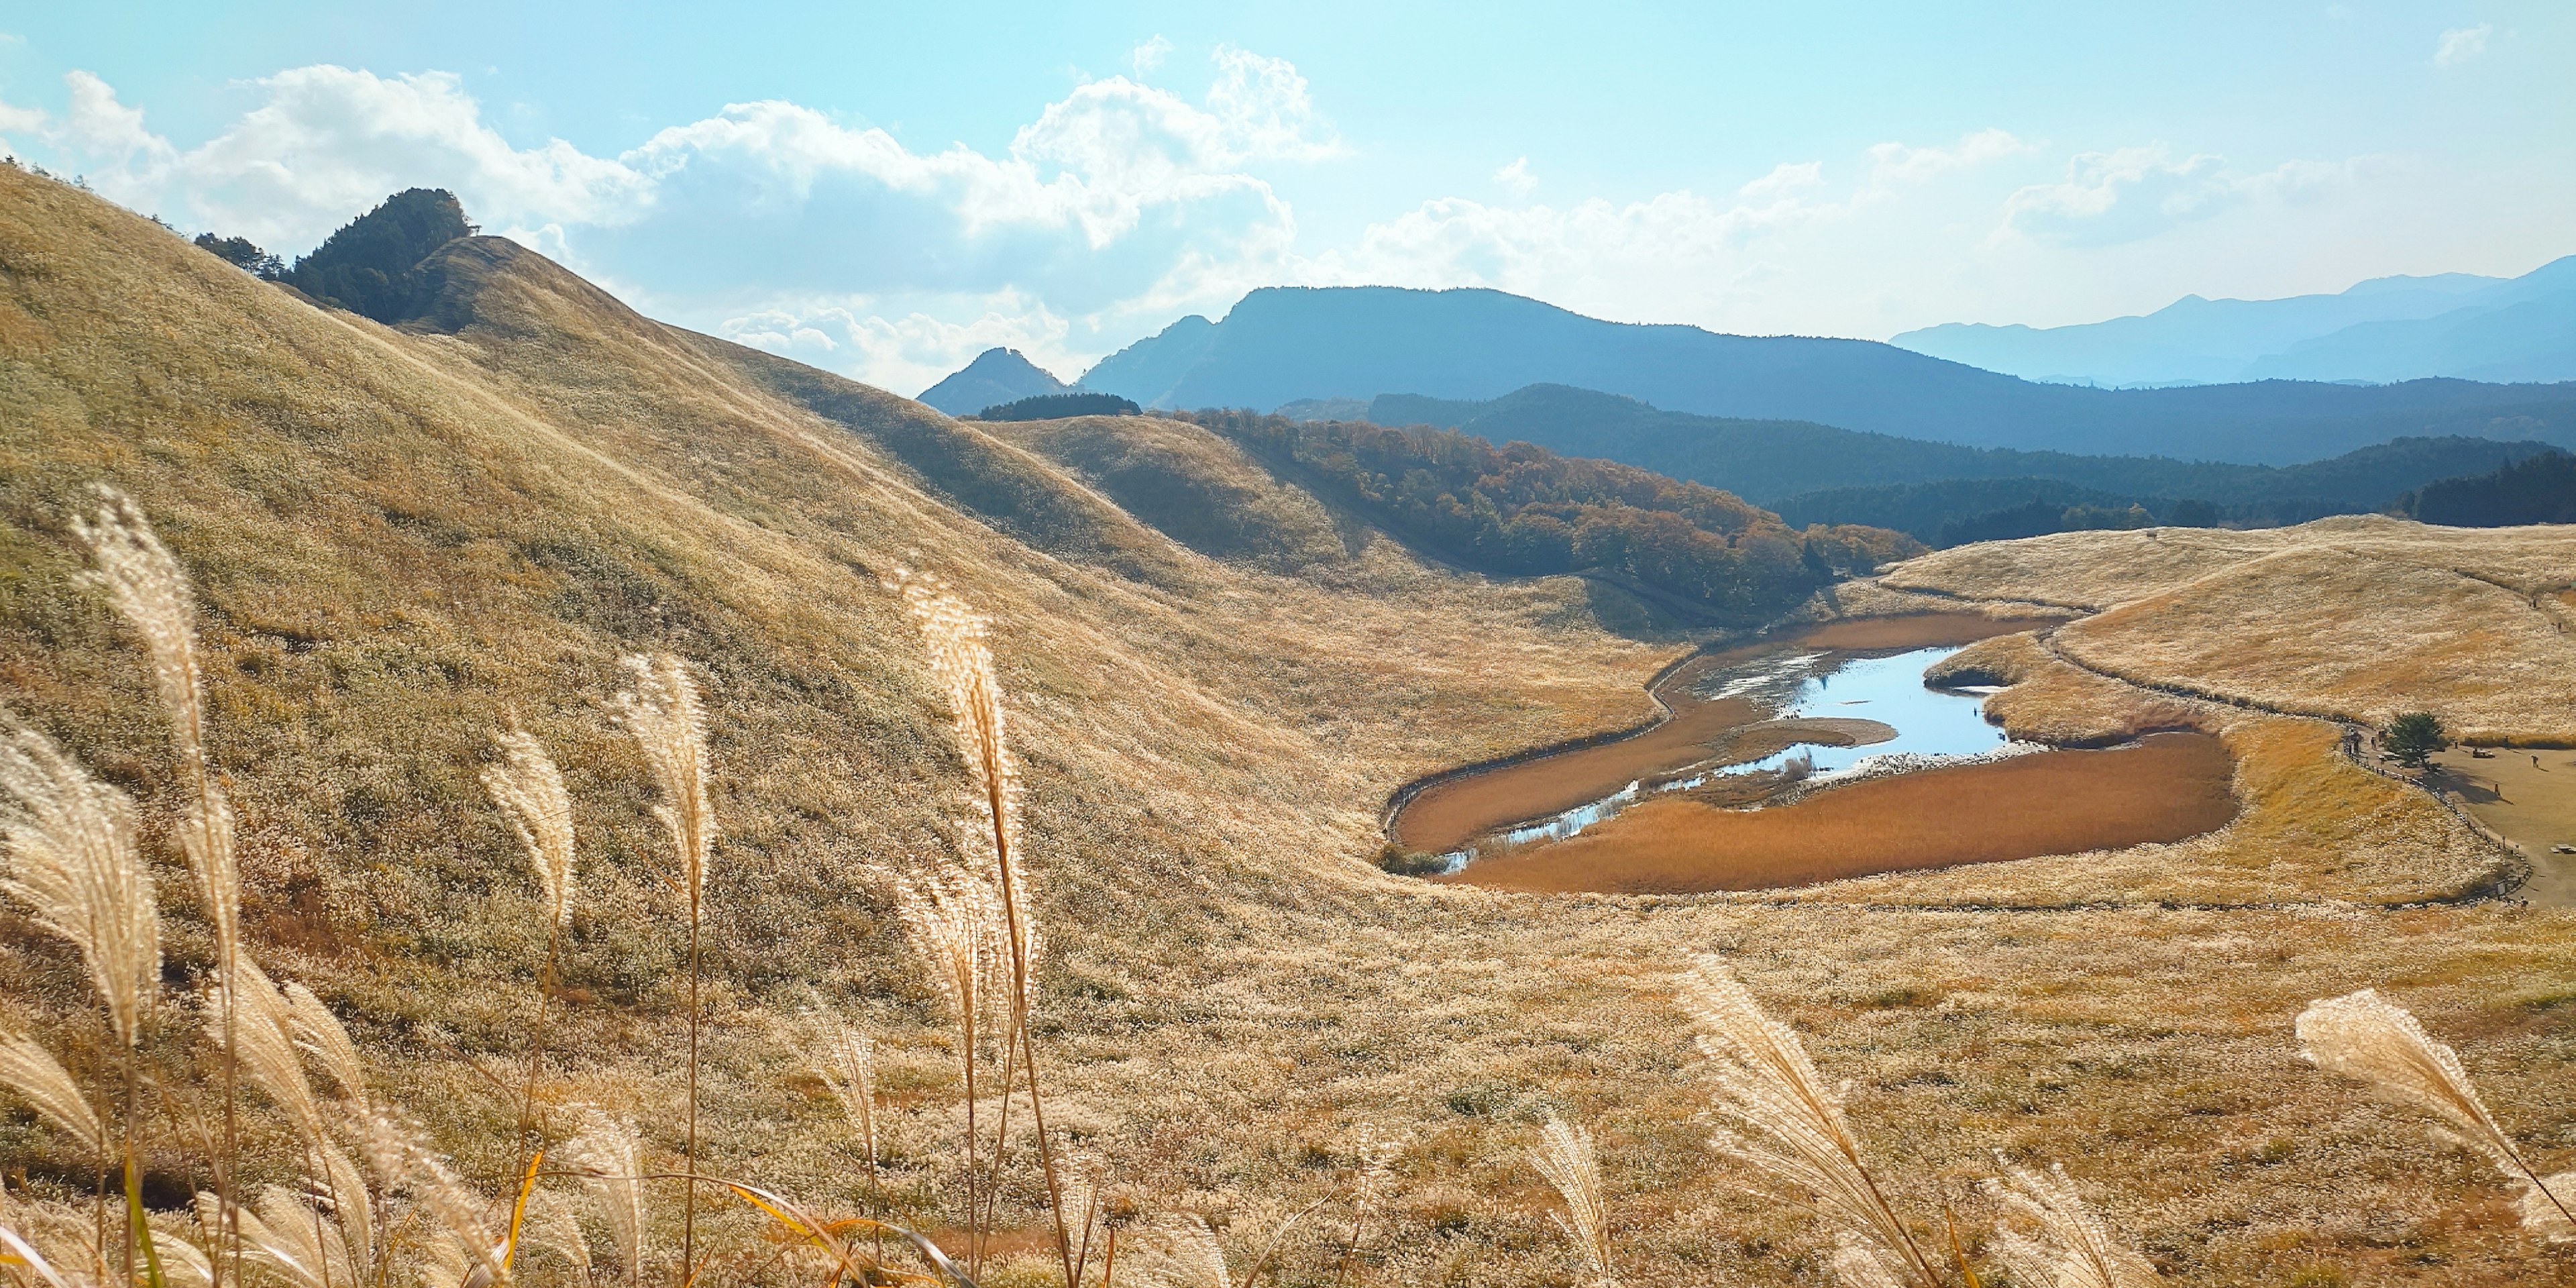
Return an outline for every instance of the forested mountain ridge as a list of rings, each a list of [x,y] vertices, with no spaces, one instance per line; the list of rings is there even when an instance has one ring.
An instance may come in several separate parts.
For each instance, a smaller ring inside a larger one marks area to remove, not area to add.
[[[1819,525],[1800,530],[1731,494],[1612,461],[1572,458],[1523,442],[1499,447],[1466,434],[1427,427],[1396,429],[1363,423],[1294,421],[1284,417],[1220,411],[1187,416],[1365,517],[1466,566],[1501,574],[1607,573],[1737,625],[1756,625],[1832,582],[1920,552],[1920,545],[1898,533],[1867,527]]]
[[[1100,362],[1077,383],[1157,408],[1276,408],[1292,401],[1412,393],[1445,399],[1489,400],[1536,381],[1626,395],[1668,410],[1735,418],[1796,420],[1966,446],[2283,464],[2319,459],[2404,435],[2486,434],[2498,420],[2531,423],[2522,436],[2576,444],[2576,384],[2521,386],[2435,379],[2374,388],[2284,381],[2152,390],[2114,390],[2034,383],[1870,341],[1721,335],[1690,326],[1614,324],[1499,291],[1267,287],[1248,294],[1220,323],[1193,316]]]
[[[2482,471],[2549,450],[2545,443],[2477,438],[2402,438],[2318,461],[2283,467],[1960,447],[1794,421],[1729,419],[1662,411],[1633,399],[1560,386],[1532,386],[1487,403],[1387,395],[1366,404],[1366,419],[1383,425],[1425,424],[1461,430],[1496,443],[1525,441],[1568,455],[1610,459],[1735,493],[1797,522],[1859,523],[1898,528],[1931,543],[1948,522],[2039,498],[2122,507],[2141,502],[2160,519],[2171,519],[2178,501],[2206,503],[2186,520],[2279,523],[2383,509],[2399,494],[2434,480]]]

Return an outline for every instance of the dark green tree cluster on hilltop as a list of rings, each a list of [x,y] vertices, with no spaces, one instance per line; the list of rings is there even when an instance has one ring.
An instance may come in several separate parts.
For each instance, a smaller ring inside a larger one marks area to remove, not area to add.
[[[194,245],[258,277],[275,280],[283,275],[285,268],[279,257],[264,250],[246,238],[237,236],[223,237],[210,232],[199,234],[193,241]]]
[[[2506,464],[2493,473],[2439,480],[2400,498],[2394,509],[2426,523],[2462,527],[2488,527],[2576,523],[2576,455],[2554,452]]]
[[[986,421],[1025,421],[1099,415],[1138,415],[1142,409],[1134,401],[1113,394],[1074,392],[1069,393],[1037,395],[983,408],[974,418]]]
[[[1692,603],[1726,619],[1749,623],[1777,615],[1833,579],[1921,551],[1921,545],[1900,533],[1857,526],[1812,527],[1802,532],[1728,493],[1613,462],[1565,457],[1524,442],[1498,447],[1467,434],[1424,427],[1391,429],[1360,422],[1301,422],[1242,411],[1204,411],[1189,417],[1277,465],[1293,468],[1328,496],[1447,558],[1483,571],[1516,575],[1605,572]]]
[[[468,221],[455,195],[444,190],[415,188],[393,195],[373,210],[349,223],[300,260],[280,279],[315,299],[388,324],[403,320],[413,299],[416,265],[453,239],[473,235],[478,229]]]

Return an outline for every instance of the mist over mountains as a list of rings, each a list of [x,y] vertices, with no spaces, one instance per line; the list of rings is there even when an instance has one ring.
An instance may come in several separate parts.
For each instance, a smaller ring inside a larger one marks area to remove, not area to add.
[[[1498,291],[1350,287],[1256,289],[1216,323],[1194,315],[1099,362],[1078,384],[1159,408],[1242,407],[1265,411],[1293,401],[1403,394],[1486,401],[1539,382],[1619,394],[1663,410],[1732,418],[1791,420],[1970,447],[2175,458],[2277,465],[2317,460],[2404,436],[2492,437],[2576,445],[2576,385],[2506,385],[2437,378],[2376,387],[2293,381],[2162,389],[2102,389],[2036,382],[1867,340],[1721,335],[1690,326],[1613,323]]]

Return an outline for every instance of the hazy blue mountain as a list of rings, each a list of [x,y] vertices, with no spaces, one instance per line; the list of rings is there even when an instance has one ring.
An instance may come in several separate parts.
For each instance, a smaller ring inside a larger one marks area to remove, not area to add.
[[[2052,328],[1953,323],[1904,333],[1890,343],[1921,353],[2035,380],[2127,385],[2283,379],[2385,383],[2435,377],[2501,382],[2576,380],[2576,255],[2510,279],[2457,274],[2372,279],[2339,293],[2251,301],[2190,296],[2151,314]]]
[[[1076,381],[1080,388],[1126,396],[1147,407],[1168,407],[1177,405],[1160,400],[1160,393],[1172,390],[1207,354],[1217,337],[1218,327],[1203,316],[1189,315],[1171,324],[1161,332],[1104,358]]]
[[[1030,362],[1016,350],[1000,347],[986,350],[964,368],[920,393],[917,400],[951,416],[970,415],[987,407],[1031,397],[1065,393],[1072,388]]]
[[[1425,424],[1462,431],[1496,443],[1524,440],[1568,456],[1605,458],[1729,491],[1801,523],[1849,522],[1896,528],[1932,542],[1947,522],[2043,497],[2061,504],[2144,504],[2162,518],[2182,499],[2206,502],[2223,518],[2253,522],[2296,522],[2326,514],[2381,510],[2401,494],[2435,480],[2483,471],[2552,450],[2546,443],[2469,437],[2402,437],[2325,459],[2286,467],[1963,447],[1795,421],[1723,418],[1664,411],[1633,398],[1546,384],[1484,402],[1390,395],[1372,400],[1365,419],[1381,425]]]
[[[2408,379],[2440,375],[2500,383],[2576,380],[2576,257],[2569,257],[2501,286],[2468,296],[2462,307],[2428,318],[2361,323],[2293,345],[2248,367],[2250,377],[2300,379]]]
[[[2318,459],[2403,435],[2546,437],[2552,426],[2576,432],[2576,385],[2536,389],[2438,380],[2372,388],[2285,381],[2161,390],[2113,390],[2035,383],[1871,341],[1722,335],[1687,326],[1615,324],[1500,291],[1270,287],[1250,293],[1219,323],[1193,317],[1101,361],[1079,383],[1153,407],[1270,409],[1301,400],[1362,398],[1400,391],[1453,400],[1491,399],[1533,383],[1553,383],[1632,396],[1663,408],[1723,417],[1796,420],[1967,446],[2279,463]]]

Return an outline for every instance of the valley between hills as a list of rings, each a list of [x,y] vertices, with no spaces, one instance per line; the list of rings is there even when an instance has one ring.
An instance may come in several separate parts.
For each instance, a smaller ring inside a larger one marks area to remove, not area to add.
[[[1552,1114],[1589,1128],[1621,1284],[1822,1283],[1833,1232],[1710,1146],[1709,1082],[1675,978],[1711,953],[1804,1042],[1905,1219],[1964,1264],[1987,1264],[1995,1158],[2057,1163],[2119,1236],[2175,1283],[2576,1284],[2576,1260],[2526,1231],[2495,1167],[2426,1133],[2427,1119],[2301,1061],[2292,1021],[2311,1000],[2377,987],[2448,1043],[2541,1173],[2576,1166],[2576,912],[2523,897],[2556,867],[2483,831],[2475,792],[2445,797],[2380,762],[2358,732],[2425,710],[2462,739],[2563,765],[2576,741],[2576,527],[2450,529],[2367,515],[2266,530],[2140,528],[1880,553],[1773,617],[1775,634],[1960,615],[2013,628],[1962,631],[1940,670],[2013,739],[2091,749],[2180,734],[2214,741],[2227,811],[2172,841],[1735,889],[1493,888],[1384,871],[1389,795],[1425,774],[1652,721],[1658,672],[1762,624],[1685,622],[1631,579],[1467,572],[1214,415],[984,424],[642,316],[541,256],[494,237],[451,241],[431,259],[432,305],[398,327],[315,305],[72,187],[0,167],[0,704],[135,801],[163,900],[165,977],[200,981],[217,951],[176,843],[179,771],[141,646],[82,575],[94,483],[128,494],[195,583],[211,756],[238,813],[244,950],[327,1005],[464,1187],[498,1197],[521,1183],[520,1119],[541,1105],[551,1148],[588,1105],[633,1117],[658,1165],[682,1150],[683,1049],[698,1028],[701,1165],[833,1212],[880,1209],[943,1238],[962,1199],[947,1153],[969,1113],[940,996],[911,961],[888,876],[954,851],[963,783],[947,693],[892,582],[926,569],[987,617],[1023,788],[1030,905],[1047,932],[1031,1022],[1063,1148],[1105,1169],[1119,1218],[1201,1217],[1239,1270],[1298,1285],[1589,1283],[1529,1152]],[[693,989],[651,769],[610,715],[623,655],[662,649],[697,668],[720,835],[706,869],[703,990]],[[556,958],[519,840],[483,790],[497,732],[515,727],[550,748],[572,799],[580,877]],[[82,960],[11,906],[0,921],[0,1021],[61,1044],[76,1075],[110,1062]],[[176,1016],[141,1045],[174,1107],[142,1148],[150,1206],[177,1223],[193,1190],[204,1049]],[[1030,1132],[1019,1129],[981,1284],[1032,1288],[1056,1274]],[[876,1042],[877,1147],[857,1160],[799,1035],[827,1009]],[[0,1128],[13,1209],[50,1200],[87,1222],[94,1170],[83,1146],[13,1109]],[[1675,796],[1525,856],[1561,865],[1688,840],[1730,806]],[[784,1255],[756,1210],[708,1201],[691,1236],[743,1283]],[[1732,499],[1694,540],[1797,568],[1805,536]],[[286,1115],[258,1105],[244,1115],[244,1183],[293,1184],[299,1149]],[[1906,814],[1999,812],[1934,782],[1942,770],[1823,789],[1786,810],[1904,785]],[[525,1279],[581,1282],[562,1262],[530,1260]],[[2042,751],[1989,769],[2137,750]]]

